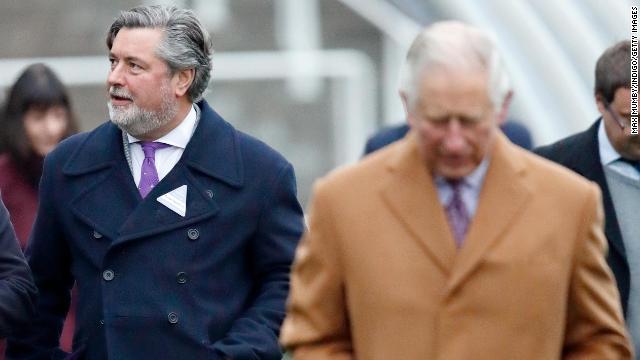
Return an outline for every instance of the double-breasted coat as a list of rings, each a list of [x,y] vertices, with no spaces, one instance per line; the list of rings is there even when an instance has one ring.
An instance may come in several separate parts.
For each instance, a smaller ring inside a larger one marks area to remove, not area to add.
[[[63,142],[46,158],[40,190],[40,206],[27,254],[40,292],[39,315],[28,336],[8,342],[11,358],[60,358],[67,356],[57,349],[59,332],[69,304],[69,292],[75,280],[78,290],[77,326],[74,341],[74,358],[103,359],[279,359],[281,355],[277,340],[289,284],[289,270],[296,244],[303,230],[303,215],[296,197],[295,176],[291,165],[283,157],[263,143],[236,130],[203,101],[197,104],[201,115],[194,133],[179,162],[143,200],[140,196],[125,156],[121,131],[109,121],[91,132],[74,136]],[[187,189],[185,217],[157,201],[159,197],[185,185]]]

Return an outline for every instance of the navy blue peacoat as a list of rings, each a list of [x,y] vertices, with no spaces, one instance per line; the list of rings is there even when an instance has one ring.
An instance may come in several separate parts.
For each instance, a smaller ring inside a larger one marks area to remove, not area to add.
[[[71,137],[62,143],[46,158],[40,189],[40,206],[27,253],[40,294],[37,320],[27,336],[10,340],[8,352],[12,359],[48,359],[66,357],[58,348],[58,338],[69,303],[70,289],[76,281],[79,295],[73,359],[280,359],[281,353],[277,342],[289,286],[289,272],[295,248],[303,230],[303,213],[297,200],[294,169],[283,157],[263,143],[236,130],[204,102],[200,102],[201,119],[179,162],[144,200],[140,196],[125,158],[121,131],[109,121],[91,132]],[[187,184],[186,216],[182,216],[158,202],[156,198]]]

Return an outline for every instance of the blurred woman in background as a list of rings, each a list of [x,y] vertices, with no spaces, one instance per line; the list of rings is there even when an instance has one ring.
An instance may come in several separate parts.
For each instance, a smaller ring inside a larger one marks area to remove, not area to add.
[[[0,188],[3,201],[8,209],[23,250],[25,248],[37,209],[37,193],[44,156],[49,152],[63,139],[77,131],[77,125],[72,110],[67,90],[50,68],[43,64],[35,64],[28,67],[19,77],[8,93],[0,117]]]
[[[44,157],[63,139],[77,132],[78,128],[67,89],[51,69],[43,64],[33,64],[25,69],[8,92],[5,103],[0,112],[0,192],[2,199],[8,210],[22,249],[24,250],[35,218],[38,202],[38,188]],[[61,345],[64,350],[70,351],[73,332],[75,308],[72,304],[61,339]],[[4,342],[0,347],[0,359],[4,358]]]

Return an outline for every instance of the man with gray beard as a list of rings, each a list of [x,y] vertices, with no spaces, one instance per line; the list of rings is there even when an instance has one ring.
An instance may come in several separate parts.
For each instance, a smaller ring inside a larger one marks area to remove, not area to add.
[[[291,164],[267,145],[240,132],[222,119],[201,97],[209,82],[211,45],[209,35],[191,11],[149,5],[120,13],[106,35],[111,69],[107,78],[110,120],[93,131],[69,138],[46,158],[40,190],[40,206],[27,253],[40,294],[36,318],[28,332],[9,339],[8,354],[9,359],[279,359],[282,355],[277,341],[289,285],[289,269],[297,242],[303,230],[302,212],[296,197],[295,177]],[[58,337],[69,305],[70,289],[76,282],[78,291],[77,323],[72,355],[59,350]]]

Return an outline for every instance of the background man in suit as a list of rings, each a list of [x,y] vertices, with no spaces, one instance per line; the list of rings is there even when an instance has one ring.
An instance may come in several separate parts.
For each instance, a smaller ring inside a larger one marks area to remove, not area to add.
[[[309,229],[296,252],[287,317],[282,328],[281,340],[297,360],[314,359],[520,359],[632,359],[632,350],[624,327],[617,289],[605,260],[606,242],[602,232],[600,193],[596,185],[509,142],[498,128],[506,113],[505,100],[509,91],[508,79],[491,38],[482,31],[456,21],[433,24],[419,34],[409,50],[401,95],[412,131],[410,135],[355,164],[332,173],[317,184],[309,214]]]
[[[637,218],[640,210],[640,136],[630,134],[630,41],[626,40],[617,43],[605,51],[598,59],[595,70],[595,98],[601,117],[587,130],[546,146],[533,150],[538,154],[565,166],[598,184],[602,190],[605,216],[605,232],[609,245],[608,261],[616,278],[628,327],[636,345],[636,350],[640,350],[640,279],[640,223]]]
[[[282,356],[277,341],[288,289],[290,262],[303,229],[302,212],[297,199],[292,165],[268,146],[240,132],[222,119],[201,97],[209,81],[211,45],[209,35],[191,11],[149,5],[122,12],[111,26],[107,36],[111,69],[108,76],[110,121],[90,132],[69,138],[46,158],[40,190],[40,206],[28,252],[41,298],[38,305],[38,318],[27,335],[11,339],[8,350],[10,358],[48,359],[65,357],[58,348],[58,336],[69,304],[69,289],[76,281],[78,290],[77,324],[72,358],[101,359],[278,359]]]
[[[397,125],[383,128],[369,138],[365,146],[364,154],[366,155],[392,143],[404,137],[410,128],[408,124],[405,123]],[[499,127],[509,140],[527,150],[531,150],[532,146],[532,140],[529,130],[523,125],[514,121],[507,120]]]

